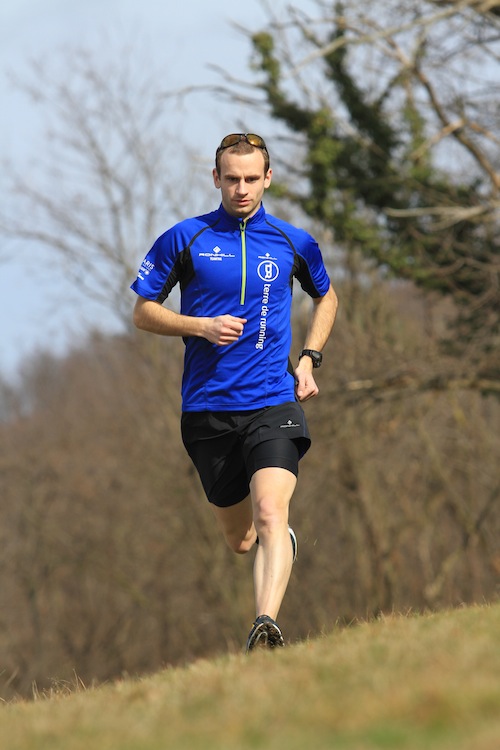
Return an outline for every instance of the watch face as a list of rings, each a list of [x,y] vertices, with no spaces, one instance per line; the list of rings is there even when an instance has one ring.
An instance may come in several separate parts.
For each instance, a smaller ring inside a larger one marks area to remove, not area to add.
[[[312,352],[313,365],[316,367],[319,367],[321,363],[322,359],[322,355],[320,353],[316,352]]]

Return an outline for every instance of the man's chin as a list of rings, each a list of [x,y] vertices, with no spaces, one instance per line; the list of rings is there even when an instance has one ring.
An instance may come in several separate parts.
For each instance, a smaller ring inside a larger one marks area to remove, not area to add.
[[[236,204],[231,204],[230,213],[234,216],[240,218],[246,218],[256,213],[258,207],[256,207],[250,204],[240,205]]]

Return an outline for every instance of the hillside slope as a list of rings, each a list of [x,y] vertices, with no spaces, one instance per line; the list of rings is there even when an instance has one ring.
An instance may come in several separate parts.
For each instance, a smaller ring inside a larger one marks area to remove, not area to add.
[[[212,750],[263,748],[270,750],[393,748],[455,750],[498,750],[500,746],[500,604],[446,611],[438,614],[387,617],[334,632],[316,640],[293,645],[281,651],[225,657],[213,662],[200,661],[181,669],[167,669],[148,678],[126,679],[118,683],[89,690],[77,685],[69,694],[61,687],[48,696],[39,696],[35,702],[5,704],[0,713],[1,746],[7,750],[128,750]]]

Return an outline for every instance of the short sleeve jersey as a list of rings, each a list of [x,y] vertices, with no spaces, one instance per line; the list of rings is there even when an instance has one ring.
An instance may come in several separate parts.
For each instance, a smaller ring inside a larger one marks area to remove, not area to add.
[[[163,303],[178,282],[181,290],[181,315],[211,317],[227,314],[247,319],[242,336],[232,345],[218,346],[201,337],[186,337],[182,397],[182,411],[242,411],[294,401],[294,378],[288,367],[291,342],[291,307],[293,279],[297,278],[302,287],[311,297],[318,298],[327,294],[330,282],[318,245],[310,234],[266,213],[263,206],[247,221],[230,216],[221,205],[216,211],[180,222],[159,237],[145,258],[131,289],[144,298]]]

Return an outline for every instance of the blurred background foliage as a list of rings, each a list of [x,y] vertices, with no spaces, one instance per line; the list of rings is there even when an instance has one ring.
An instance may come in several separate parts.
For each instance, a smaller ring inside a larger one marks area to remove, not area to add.
[[[285,18],[270,17],[265,31],[245,32],[252,50],[249,83],[236,81],[223,69],[217,94],[264,116],[275,176],[265,207],[311,230],[318,238],[340,299],[340,314],[319,375],[320,397],[305,406],[315,446],[304,460],[290,516],[301,546],[279,621],[292,641],[387,611],[423,610],[497,598],[500,576],[499,289],[499,33],[498,5],[491,2],[423,2],[395,1],[371,4],[318,2],[314,18],[291,5]],[[122,335],[92,334],[61,357],[40,353],[26,361],[17,384],[0,383],[0,695],[6,700],[76,674],[87,684],[242,647],[253,616],[252,555],[236,558],[223,544],[181,441],[179,426],[183,342],[138,333],[131,329],[132,294],[127,290],[139,261],[165,224],[215,204],[206,167],[207,194],[196,194],[195,156],[186,149],[184,166],[165,148],[169,99],[152,78],[122,79],[120,68],[99,70],[92,56],[78,53],[66,61],[73,75],[54,76],[39,68],[21,88],[51,111],[50,156],[27,181],[10,170],[12,204],[0,220],[4,235],[49,248],[70,270],[76,284],[123,320]],[[301,348],[309,302],[297,290],[294,301],[294,352]],[[183,177],[172,180],[173,164]]]

